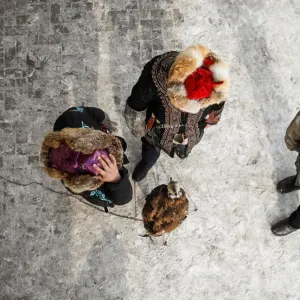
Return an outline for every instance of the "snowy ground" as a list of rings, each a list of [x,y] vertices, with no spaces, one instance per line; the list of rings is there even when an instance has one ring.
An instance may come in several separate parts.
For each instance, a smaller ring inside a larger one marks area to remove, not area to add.
[[[300,258],[298,232],[284,238],[274,237],[270,231],[270,225],[291,213],[299,205],[298,193],[283,196],[276,193],[274,186],[279,179],[294,174],[294,162],[296,155],[285,148],[283,139],[286,127],[300,108],[300,18],[300,5],[298,0],[261,1],[191,0],[97,0],[88,3],[82,0],[0,0],[0,45],[5,51],[4,59],[0,58],[0,145],[1,202],[0,235],[0,299],[67,299],[190,300],[194,299],[223,300],[267,300],[300,299]],[[137,204],[133,201],[125,207],[113,209],[114,213],[133,217],[142,210],[145,195],[155,186],[166,182],[170,176],[179,179],[189,196],[198,207],[172,236],[166,248],[158,239],[154,244],[138,235],[145,233],[141,222],[105,214],[67,195],[62,185],[47,178],[43,172],[38,158],[40,144],[45,133],[50,130],[58,115],[72,105],[98,106],[110,113],[111,118],[120,124],[120,132],[129,143],[130,173],[140,158],[140,142],[129,133],[121,114],[127,97],[145,62],[155,55],[170,50],[179,50],[193,42],[201,42],[226,58],[231,64],[231,93],[219,125],[206,131],[204,138],[187,160],[170,159],[164,154],[147,179],[138,185]],[[66,81],[73,84],[74,93],[62,94]]]

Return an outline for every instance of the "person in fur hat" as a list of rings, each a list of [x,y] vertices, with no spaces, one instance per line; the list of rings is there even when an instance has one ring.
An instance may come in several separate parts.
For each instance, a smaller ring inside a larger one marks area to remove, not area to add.
[[[103,206],[107,212],[107,207],[112,207],[115,205],[123,205],[129,202],[132,198],[132,187],[128,175],[128,170],[122,165],[128,163],[127,156],[123,153],[126,149],[126,143],[122,138],[112,135],[115,130],[115,123],[111,122],[107,114],[98,108],[88,107],[73,107],[61,114],[54,124],[53,131],[46,135],[42,144],[41,155],[45,170],[48,175],[54,179],[59,179],[70,192],[80,195],[90,202],[97,205]]]
[[[295,163],[296,167],[297,174],[283,179],[277,183],[277,192],[284,194],[299,190],[300,190],[300,111],[299,111],[287,129],[285,137],[285,141],[286,145],[289,150],[299,152]],[[297,210],[292,213],[289,217],[273,225],[271,229],[274,235],[281,236],[287,235],[291,233],[300,228],[300,205]]]
[[[228,72],[228,66],[221,58],[204,46],[197,44],[189,47],[181,52],[169,52],[155,57],[146,64],[138,81],[133,88],[130,96],[127,100],[124,114],[128,126],[133,135],[142,139],[142,159],[135,168],[132,177],[136,182],[145,178],[148,172],[155,163],[159,157],[161,149],[171,157],[177,156],[181,158],[186,158],[195,145],[199,143],[204,133],[205,128],[218,123],[228,94],[229,83]]]

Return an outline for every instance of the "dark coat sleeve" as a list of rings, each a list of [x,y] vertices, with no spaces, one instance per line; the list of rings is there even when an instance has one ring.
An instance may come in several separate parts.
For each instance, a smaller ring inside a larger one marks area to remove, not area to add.
[[[133,193],[131,184],[129,180],[128,172],[126,168],[122,167],[119,171],[121,176],[121,181],[114,183],[104,183],[101,187],[96,190],[88,192],[81,193],[80,195],[86,199],[86,200],[95,205],[106,207],[106,206],[110,207],[114,205],[122,205],[126,204],[131,201]]]
[[[129,107],[136,111],[144,111],[148,106],[151,101],[153,101],[156,94],[156,89],[155,89],[152,77],[152,70],[153,60],[152,60],[146,64],[138,81],[134,86],[131,93],[130,97],[127,99],[127,103]]]
[[[110,200],[116,205],[123,205],[129,203],[132,199],[133,193],[132,186],[129,180],[128,171],[126,168],[122,167],[120,171],[121,179],[119,182],[113,183],[105,183],[105,187],[104,188],[107,195]]]

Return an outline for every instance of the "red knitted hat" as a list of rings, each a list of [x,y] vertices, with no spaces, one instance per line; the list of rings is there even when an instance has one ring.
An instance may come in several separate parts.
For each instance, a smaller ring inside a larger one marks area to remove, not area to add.
[[[211,105],[223,102],[228,97],[229,83],[229,68],[226,62],[225,62],[211,50],[200,44],[196,44],[188,47],[178,54],[172,64],[168,74],[167,89],[168,97],[172,105],[179,110],[187,113],[196,114],[201,110]]]
[[[187,77],[184,83],[185,88],[187,93],[187,97],[192,100],[199,100],[205,98],[210,97],[211,94],[213,90],[216,85],[222,84],[222,82],[214,82],[213,78],[213,74],[211,70],[207,69],[215,62],[210,58],[209,57],[204,60],[203,66],[197,68],[197,70]]]

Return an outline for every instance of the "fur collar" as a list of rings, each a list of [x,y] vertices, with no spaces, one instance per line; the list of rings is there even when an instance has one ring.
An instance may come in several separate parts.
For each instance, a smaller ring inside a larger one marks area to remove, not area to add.
[[[73,192],[78,194],[87,191],[95,190],[104,183],[97,177],[89,174],[81,175],[70,175],[57,169],[49,167],[49,160],[48,156],[50,148],[58,148],[63,142],[75,151],[81,152],[85,154],[92,154],[95,150],[107,148],[109,152],[115,156],[117,162],[118,168],[121,168],[123,163],[123,151],[121,143],[119,139],[112,135],[103,133],[103,132],[89,128],[64,128],[63,130],[49,133],[45,136],[41,149],[41,159],[44,165],[44,169],[49,176],[54,179],[62,180],[64,185]]]
[[[214,104],[219,104],[227,99],[229,87],[229,69],[227,64],[223,61],[214,53],[202,45],[196,44],[187,48],[178,55],[170,70],[168,78],[168,96],[173,106],[183,111],[194,114],[207,107]],[[185,88],[184,83],[187,77],[194,72],[197,68],[201,67],[206,57],[209,57],[215,62],[208,68],[213,72],[214,82],[223,81],[223,83],[215,87],[210,97],[202,99],[199,101],[188,99]]]

